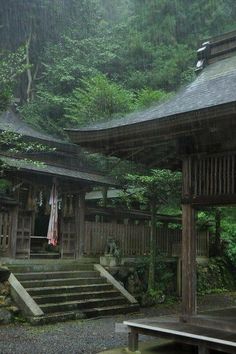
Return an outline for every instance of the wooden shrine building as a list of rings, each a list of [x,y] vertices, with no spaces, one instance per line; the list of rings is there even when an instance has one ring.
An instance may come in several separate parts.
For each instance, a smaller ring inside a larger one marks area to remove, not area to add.
[[[232,32],[206,41],[198,51],[198,59],[196,71],[196,79],[167,101],[157,106],[152,107],[139,113],[136,112],[128,116],[81,129],[68,130],[68,134],[73,142],[97,152],[143,162],[148,166],[158,168],[169,168],[175,170],[182,170],[183,178],[182,211],[183,220],[182,243],[182,313],[181,320],[188,323],[194,323],[196,316],[196,225],[195,217],[196,210],[210,206],[236,204],[236,53],[236,32]],[[209,348],[224,350],[231,353],[235,353],[236,347],[236,308],[230,311],[219,314],[213,319],[210,315],[200,320],[202,327],[209,327],[208,336],[204,337],[206,329],[194,334],[191,326],[185,327],[179,323],[173,324],[174,330],[166,325],[159,326],[157,321],[138,321],[139,325],[133,321],[127,323],[132,332],[131,341],[131,348],[135,348],[135,337],[138,333],[159,334],[172,334],[175,339],[179,339],[180,333],[185,333],[181,340],[189,341],[199,346],[199,353],[208,353]],[[230,329],[230,333],[222,332],[225,328]],[[211,326],[218,328],[218,332],[213,330]]]
[[[51,136],[38,132],[24,122],[12,112],[7,112],[0,117],[0,131],[10,131],[22,135],[24,141],[39,143],[46,147],[45,151],[32,152],[26,154],[10,153],[9,149],[0,151],[0,159],[6,166],[1,176],[0,182],[7,181],[5,192],[0,188],[0,256],[11,258],[32,258],[36,257],[77,258],[84,253],[84,235],[85,193],[95,186],[111,186],[114,182],[93,170],[86,156],[78,146],[56,139]],[[58,193],[58,242],[56,247],[48,246],[47,234],[49,222],[50,210],[49,200],[52,187],[56,182]]]

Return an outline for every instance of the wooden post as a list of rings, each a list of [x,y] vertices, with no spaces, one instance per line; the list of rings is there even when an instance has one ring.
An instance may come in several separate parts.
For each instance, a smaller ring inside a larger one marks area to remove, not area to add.
[[[16,257],[16,249],[17,235],[18,217],[18,206],[14,206],[11,212],[11,232],[10,249],[11,247],[10,253],[12,258],[15,259]]]
[[[178,257],[177,264],[177,294],[180,298],[182,294],[182,261],[181,257]]]
[[[182,207],[182,311],[183,319],[186,319],[190,316],[196,314],[196,241],[195,218],[195,211],[191,205],[192,204],[183,204]],[[183,160],[183,197],[187,199],[191,197],[192,182],[191,177],[191,167],[192,165],[190,156]]]
[[[75,219],[76,227],[76,259],[77,259],[83,255],[84,251],[84,247],[85,227],[85,192],[81,191],[78,196],[77,198],[76,205],[77,203]]]
[[[138,333],[136,333],[132,328],[131,331],[128,335],[128,350],[132,352],[136,352],[138,349]]]
[[[182,233],[182,314],[184,317],[188,317],[196,313],[196,245],[195,222],[195,212],[191,205],[183,205],[182,208],[183,228]]]
[[[209,354],[210,352],[208,348],[205,346],[207,345],[201,344],[199,345],[198,346],[198,354]]]

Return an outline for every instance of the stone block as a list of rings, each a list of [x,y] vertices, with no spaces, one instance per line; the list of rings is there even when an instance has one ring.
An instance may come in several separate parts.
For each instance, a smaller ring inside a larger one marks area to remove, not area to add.
[[[0,308],[0,324],[8,324],[12,322],[12,319],[13,317],[11,312],[4,308]]]
[[[118,259],[116,257],[109,255],[105,255],[100,257],[100,264],[105,267],[115,267],[119,265]]]
[[[8,268],[2,267],[0,267],[0,282],[2,283],[8,280],[11,272],[10,272]]]

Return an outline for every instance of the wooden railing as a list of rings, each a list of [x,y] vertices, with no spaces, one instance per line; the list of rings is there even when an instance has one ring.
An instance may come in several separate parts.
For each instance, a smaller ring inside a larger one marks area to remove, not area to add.
[[[95,256],[104,254],[107,242],[109,238],[114,239],[122,251],[122,256],[139,256],[148,255],[150,252],[150,227],[141,225],[129,225],[109,223],[105,223],[85,222],[85,238],[84,251],[85,255]],[[165,228],[156,229],[155,237],[156,249],[162,254],[168,256],[181,256],[181,239],[182,231],[177,229],[176,230]],[[197,256],[208,256],[208,238],[209,236],[207,232],[202,232],[197,234]]]
[[[236,194],[235,174],[236,170],[236,158],[234,153],[230,155],[219,155],[201,158],[193,160],[192,173],[192,178],[193,192],[194,196],[216,196],[229,195]]]

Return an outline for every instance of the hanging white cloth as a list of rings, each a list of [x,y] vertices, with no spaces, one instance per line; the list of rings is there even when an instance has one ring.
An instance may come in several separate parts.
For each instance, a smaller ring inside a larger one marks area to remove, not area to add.
[[[54,183],[52,187],[49,202],[50,207],[51,205],[50,217],[47,236],[48,242],[48,243],[54,246],[58,245],[57,244],[58,238],[58,195],[56,183]]]

